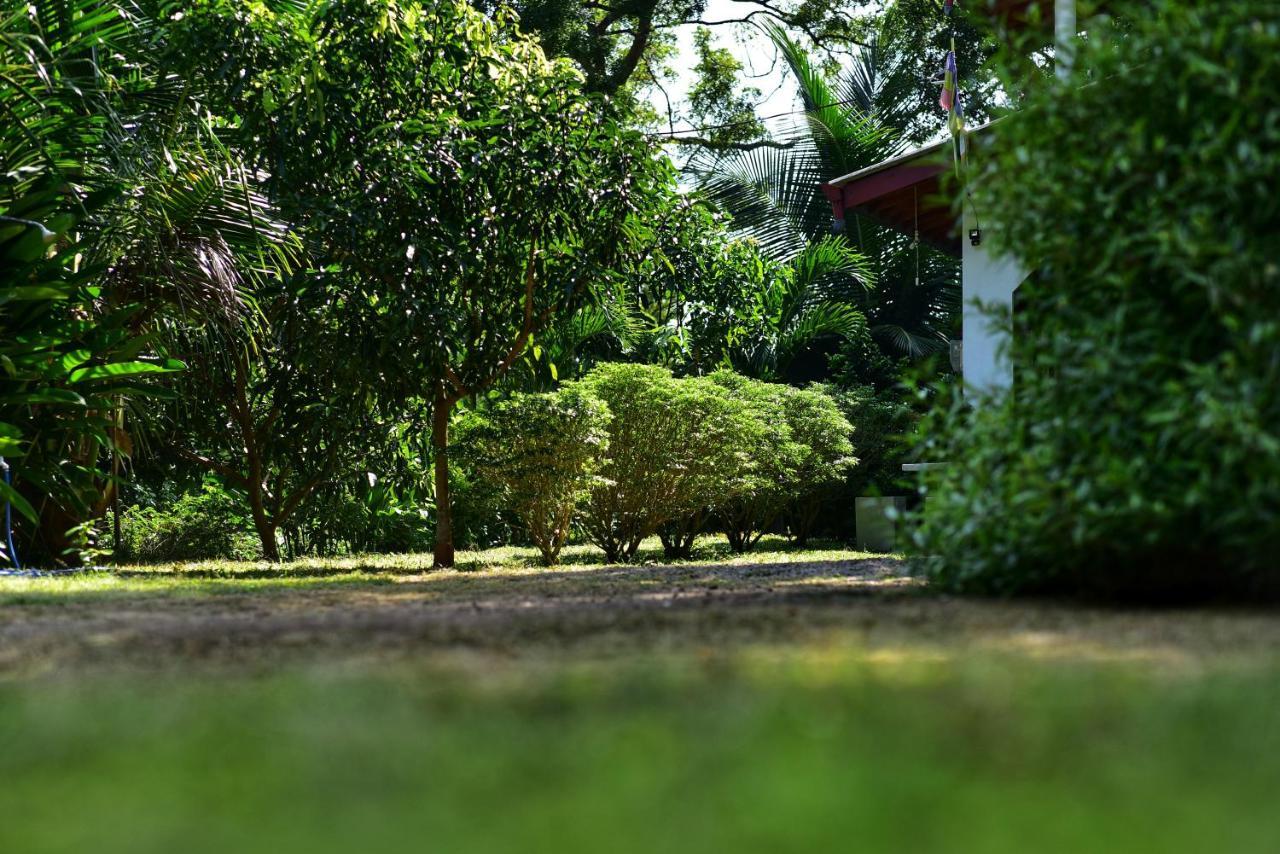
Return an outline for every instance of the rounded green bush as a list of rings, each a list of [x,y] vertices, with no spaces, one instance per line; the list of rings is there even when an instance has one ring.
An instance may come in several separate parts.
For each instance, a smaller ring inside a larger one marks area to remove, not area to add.
[[[1090,22],[1070,80],[1033,82],[1017,112],[990,130],[974,151],[973,199],[993,240],[1034,273],[1020,288],[1013,347],[1014,393],[938,412],[923,426],[927,458],[950,463],[930,486],[928,509],[917,537],[921,565],[935,581],[950,589],[987,592],[1070,592],[1160,598],[1277,590],[1280,581],[1280,297],[1280,86],[1280,5],[1264,0],[1209,5],[1155,0],[1122,23]]]
[[[501,403],[484,416],[478,416],[464,432],[466,453],[476,474],[498,488],[504,504],[517,516],[540,553],[544,565],[554,565],[569,536],[576,509],[594,485],[608,445],[609,410],[604,403],[572,386],[553,393],[521,394]]]

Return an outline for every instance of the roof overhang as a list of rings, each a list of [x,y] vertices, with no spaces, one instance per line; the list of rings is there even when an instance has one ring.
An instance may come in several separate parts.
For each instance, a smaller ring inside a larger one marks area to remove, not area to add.
[[[822,191],[832,206],[833,216],[837,221],[846,219],[849,213],[864,215],[911,237],[918,233],[921,240],[956,257],[961,256],[961,235],[955,196],[960,186],[958,180],[947,178],[954,171],[953,140],[949,137],[942,140],[888,159],[834,179],[822,185]],[[995,122],[989,122],[969,131],[968,136],[971,148],[977,137]]]
[[[861,214],[908,235],[918,234],[921,240],[957,257],[961,254],[959,230],[951,198],[944,191],[943,178],[951,163],[950,148],[952,144],[949,138],[840,177],[822,185],[822,190],[832,205],[834,219],[844,221],[850,213]]]

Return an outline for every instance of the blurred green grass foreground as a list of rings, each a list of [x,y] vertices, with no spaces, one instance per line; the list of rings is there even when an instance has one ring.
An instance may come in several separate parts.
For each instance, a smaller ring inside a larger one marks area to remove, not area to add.
[[[834,550],[791,552],[779,546],[742,559],[712,554],[688,563],[604,568],[581,558],[556,571],[532,568],[532,556],[512,549],[465,557],[471,571],[430,573],[418,557],[302,563],[274,571],[250,564],[165,567],[67,580],[0,580],[0,852],[683,851],[1271,852],[1280,849],[1280,617],[1241,611],[1124,611],[1058,603],[1007,603],[939,597],[900,577],[896,561]]]

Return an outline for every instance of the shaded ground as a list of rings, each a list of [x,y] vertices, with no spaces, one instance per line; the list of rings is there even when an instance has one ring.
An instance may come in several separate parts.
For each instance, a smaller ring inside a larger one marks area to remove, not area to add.
[[[955,599],[927,594],[896,559],[836,550],[793,552],[771,542],[758,553],[670,565],[600,566],[587,549],[571,550],[566,566],[550,569],[528,565],[529,554],[509,549],[464,555],[462,571],[430,572],[428,555],[302,562],[281,569],[255,564],[216,563],[128,569],[112,576],[0,581],[0,675],[17,676],[114,665],[153,667],[202,663],[257,666],[308,659],[447,657],[454,652],[492,656],[493,662],[554,656],[597,658],[771,644],[822,644],[860,649],[866,655],[956,656],[976,649],[1009,651],[1039,657],[1147,661],[1169,666],[1220,666],[1267,657],[1280,648],[1280,619],[1270,612],[1109,610],[1056,603],[1027,604]]]
[[[938,597],[903,575],[900,561],[833,549],[793,552],[774,541],[758,554],[736,559],[704,543],[701,560],[675,565],[597,566],[589,549],[574,549],[565,568],[541,570],[519,549],[465,555],[463,571],[430,573],[426,556],[305,562],[282,569],[248,564],[197,564],[64,579],[0,581],[0,852],[147,852],[548,851],[1272,852],[1280,849],[1280,615],[1273,611],[1101,609],[1049,602],[998,602]]]

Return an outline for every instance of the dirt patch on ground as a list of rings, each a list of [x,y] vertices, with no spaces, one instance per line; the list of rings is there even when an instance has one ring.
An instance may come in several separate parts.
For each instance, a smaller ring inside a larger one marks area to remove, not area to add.
[[[930,594],[892,559],[807,560],[778,562],[469,572],[336,575],[309,585],[241,589],[235,581],[193,594],[170,585],[162,596],[149,588],[162,580],[125,578],[123,589],[108,595],[71,589],[59,595],[0,607],[0,676],[15,677],[115,667],[165,668],[194,665],[269,668],[301,659],[350,660],[467,655],[520,664],[552,656],[609,657],[645,653],[717,651],[757,644],[802,644],[860,648],[869,657],[893,655],[905,649],[946,656],[982,647],[1030,656],[1153,661],[1186,667],[1211,658],[1274,656],[1280,648],[1280,617],[1272,613],[1205,611],[1117,611],[1048,603],[1008,603],[957,599]]]

